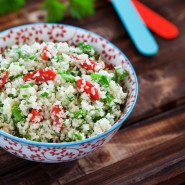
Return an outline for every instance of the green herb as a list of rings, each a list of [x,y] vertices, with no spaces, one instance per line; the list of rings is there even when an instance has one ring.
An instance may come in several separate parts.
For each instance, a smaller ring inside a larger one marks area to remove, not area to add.
[[[99,73],[91,73],[91,78],[96,81],[99,81],[97,82],[101,85],[105,85],[107,88],[109,85],[109,81],[107,76],[98,74]]]
[[[79,132],[77,135],[78,140],[82,140],[83,137],[82,136]]]
[[[57,62],[58,62],[62,60],[63,60],[63,55],[56,55]]]
[[[26,88],[33,87],[34,84],[32,83],[28,83],[30,84],[26,84],[19,87],[21,88]]]
[[[120,76],[120,80],[122,80],[127,77],[129,76],[127,75],[129,75],[127,71],[123,71],[121,75]]]
[[[44,0],[44,2],[42,5],[43,8],[47,10],[47,21],[50,22],[57,22],[61,21],[64,15],[65,11],[69,11],[70,10],[72,16],[79,19],[93,14],[94,12],[94,0],[81,0],[83,1],[77,0],[67,0],[70,2],[65,4],[59,0]],[[2,15],[9,12],[14,12],[18,10],[22,6],[25,4],[25,0],[0,0],[0,7],[2,7],[0,10],[0,15]]]
[[[36,60],[37,58],[35,54],[33,53],[29,54],[28,53],[27,58],[31,60]]]
[[[66,96],[66,99],[70,102],[72,102],[74,99],[74,95],[72,94],[70,94]]]
[[[15,97],[11,92],[9,95],[8,93],[8,97],[14,98]]]
[[[58,46],[58,44],[55,43],[54,46],[56,49]]]
[[[7,53],[11,52],[10,51],[8,48],[4,51]]]
[[[92,74],[91,72],[91,77],[92,79],[97,81],[101,80],[101,75],[93,72]]]
[[[31,135],[28,133],[26,133],[25,136],[25,138],[31,140]]]
[[[49,95],[49,93],[48,92],[44,92],[40,95],[43,97],[48,97]]]
[[[95,108],[96,111],[100,112],[101,109],[99,108]]]
[[[84,52],[82,53],[89,54],[87,55],[92,56],[91,52],[92,54],[92,48],[89,44],[81,42],[79,44],[78,42],[78,47]]]
[[[50,22],[57,22],[61,21],[62,17],[63,17],[64,13],[67,8],[63,3],[57,0],[45,0],[45,2],[43,4],[43,8],[47,9],[48,13],[47,11],[47,21]]]
[[[14,105],[12,109],[12,115],[13,117],[16,122],[19,122],[24,120],[24,118],[21,114],[21,112],[18,106],[19,105]]]
[[[6,68],[8,69],[10,66],[10,64],[7,64]]]
[[[67,81],[65,82],[71,82],[71,83],[75,82],[75,78],[71,75],[65,74],[60,74],[61,77]]]
[[[86,111],[82,109],[79,110],[75,112],[74,113],[74,118],[78,118],[85,115]]]
[[[108,87],[109,85],[109,81],[107,76],[103,75],[101,77],[100,84],[104,85]]]
[[[58,75],[59,73],[61,77],[67,81],[65,82],[71,82],[71,83],[75,82],[75,78],[70,74],[69,73],[71,72],[65,71],[61,71],[61,70],[59,67],[57,70]]]
[[[71,139],[72,139],[73,142],[75,139],[75,135],[76,135],[74,131],[73,131]]]
[[[80,103],[81,103],[83,99],[82,98],[78,98],[77,102],[78,101]]]
[[[19,75],[9,77],[9,78],[11,81],[17,78],[24,76],[24,74],[17,74]]]
[[[33,140],[33,141],[40,142],[41,142],[41,139],[40,138],[36,138],[34,139]]]
[[[27,94],[23,94],[22,96],[23,98],[27,98],[29,96]]]
[[[67,118],[63,119],[63,125],[66,126],[66,119]]]
[[[123,80],[127,77],[128,77],[129,73],[121,67],[115,67],[114,77],[111,79],[115,81],[115,82],[119,82],[118,83]]]
[[[15,129],[15,136],[19,137],[23,137],[22,136],[19,131],[19,128],[17,126],[17,122],[13,117],[13,121],[15,122],[13,122]]]
[[[113,99],[111,95],[108,93],[106,93],[106,99],[108,103],[111,103]]]
[[[3,104],[0,100],[0,107],[3,107]]]
[[[71,75],[75,76],[75,72],[73,71],[69,71]]]
[[[14,12],[18,10],[19,8],[25,4],[25,0],[7,0],[9,1],[5,0],[0,0],[0,7],[1,7],[0,11],[0,15],[2,15],[9,12]]]
[[[100,116],[96,116],[98,117],[95,117],[92,119],[94,123],[95,122],[99,120],[103,118]]]
[[[20,57],[22,53],[21,50],[21,49],[22,48],[18,47],[14,49],[14,52],[18,54]]]
[[[110,104],[112,102],[113,98],[107,91],[106,96],[106,98],[101,98],[101,100]]]
[[[94,12],[94,0],[69,0],[70,6],[70,11],[73,17],[75,17],[79,19],[86,16],[92,15]]]

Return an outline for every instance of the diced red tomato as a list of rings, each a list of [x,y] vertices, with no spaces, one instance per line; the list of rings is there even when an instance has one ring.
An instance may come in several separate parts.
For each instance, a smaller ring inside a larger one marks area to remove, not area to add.
[[[64,124],[62,123],[62,119],[66,118],[66,115],[64,113],[66,112],[64,108],[63,108],[58,105],[54,106],[51,112],[51,116],[53,124],[60,125],[61,127],[61,129],[65,127],[61,124]]]
[[[55,79],[56,75],[57,74],[53,71],[49,69],[39,69],[37,70],[36,70],[32,72],[27,73],[23,78],[24,81],[26,81],[34,80],[38,83],[46,82],[51,80],[53,81]]]
[[[104,62],[105,66],[105,69],[114,69],[113,65],[111,64],[106,63],[108,62]]]
[[[42,121],[43,119],[43,114],[42,110],[32,109],[31,114],[31,116],[30,121],[33,122],[38,123]]]
[[[94,86],[94,85],[87,81],[81,78],[82,79],[78,79],[76,82],[78,88],[83,92],[86,92],[89,96],[90,94],[91,99],[94,100],[99,100],[99,93],[97,88],[95,87]]]
[[[42,49],[42,59],[44,60],[48,60],[49,59],[47,55],[47,52],[49,52],[46,46]]]
[[[88,62],[87,60],[85,61],[81,64],[80,65],[81,67],[87,70],[90,70],[95,71],[95,67],[99,64],[91,59],[88,59]]]
[[[80,59],[75,55],[71,55],[71,58],[78,60]]]
[[[0,74],[0,88],[2,88],[4,86],[7,81],[8,75],[8,71],[6,70],[2,70]]]

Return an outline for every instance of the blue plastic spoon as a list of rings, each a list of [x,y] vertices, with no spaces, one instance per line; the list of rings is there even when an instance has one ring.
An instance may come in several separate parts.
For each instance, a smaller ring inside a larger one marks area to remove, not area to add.
[[[142,54],[150,56],[156,54],[158,50],[158,46],[155,40],[150,32],[140,17],[140,16],[132,3],[131,0],[111,0],[112,3],[121,20],[134,43],[136,47]]]

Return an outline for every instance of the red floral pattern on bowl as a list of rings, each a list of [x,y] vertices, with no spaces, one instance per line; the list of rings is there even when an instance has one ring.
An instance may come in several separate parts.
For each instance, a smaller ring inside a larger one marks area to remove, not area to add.
[[[71,45],[75,45],[80,42],[86,42],[92,45],[93,48],[101,55],[105,58],[107,62],[115,66],[120,65],[124,68],[129,72],[129,76],[126,81],[124,85],[124,89],[128,94],[127,101],[123,112],[119,120],[114,124],[112,128],[105,132],[99,135],[81,141],[66,143],[46,143],[30,141],[23,138],[19,138],[6,133],[0,130],[0,146],[9,152],[21,158],[34,161],[41,162],[55,163],[60,162],[64,162],[77,159],[83,157],[104,144],[110,140],[131,113],[134,107],[137,98],[138,92],[138,84],[134,69],[126,57],[121,51],[108,41],[100,36],[96,34],[86,30],[79,28],[67,25],[57,24],[50,24],[40,23],[38,24],[32,24],[20,26],[4,31],[0,33],[0,53],[3,53],[5,49],[15,44],[29,43],[38,42],[48,41],[57,42],[66,42]]]

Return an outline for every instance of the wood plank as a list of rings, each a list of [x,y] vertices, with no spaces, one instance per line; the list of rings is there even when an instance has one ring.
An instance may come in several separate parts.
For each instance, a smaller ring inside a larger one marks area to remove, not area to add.
[[[105,168],[111,169],[111,165],[122,163],[123,159],[125,161],[129,160],[130,157],[135,156],[135,161],[138,155],[139,155],[138,159],[140,159],[140,152],[146,153],[151,150],[157,150],[162,143],[171,142],[177,138],[184,135],[185,129],[185,107],[178,108],[174,111],[164,113],[163,117],[159,116],[155,118],[151,118],[146,121],[140,122],[134,125],[124,129],[119,132],[111,141],[101,148],[88,156],[77,161],[71,163],[67,163],[65,167],[63,164],[48,164],[34,163],[20,159],[16,158],[14,159],[13,163],[7,159],[13,156],[7,153],[6,160],[0,162],[1,169],[0,170],[0,180],[5,184],[9,184],[9,185],[18,183],[27,184],[30,182],[33,184],[43,184],[47,182],[64,184],[77,179],[85,178],[86,174],[90,174],[99,170],[103,170]],[[168,151],[162,147],[161,152],[164,158],[168,155]],[[133,170],[136,167],[132,166]],[[153,159],[151,157],[151,162]],[[150,156],[148,160],[150,160]]]
[[[182,175],[181,182],[184,182],[185,178],[185,147],[184,149],[185,141],[185,135],[174,138],[173,140],[165,142],[157,147],[153,147],[127,159],[120,161],[106,168],[102,169],[71,182],[67,185],[73,184],[77,184],[81,185],[86,184],[99,184],[114,185],[114,184],[118,185],[125,184],[130,185],[134,184],[145,185],[149,184],[152,185],[162,183],[166,184],[167,179],[169,183],[171,178],[173,179],[177,176]]]

